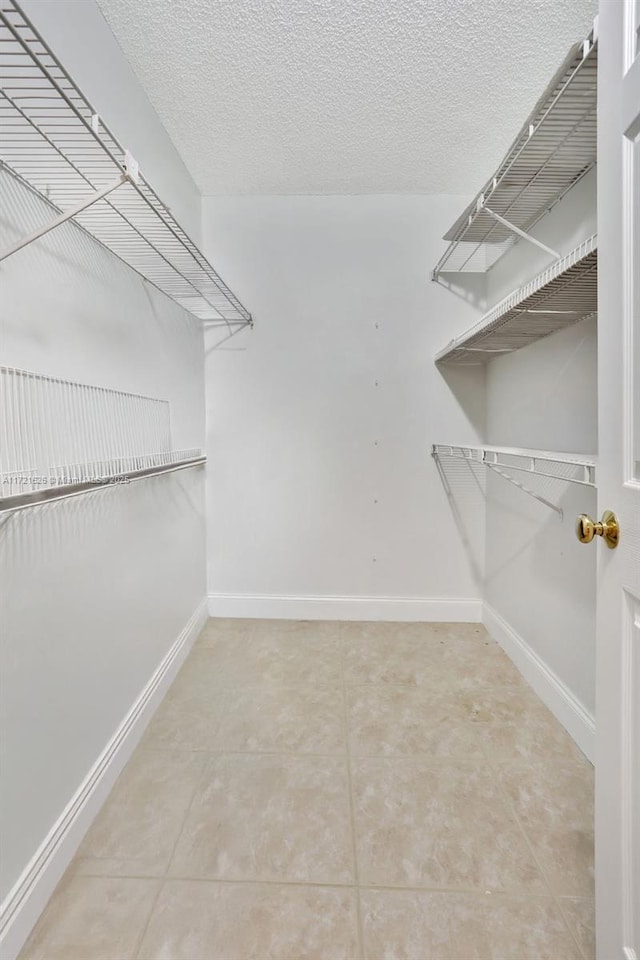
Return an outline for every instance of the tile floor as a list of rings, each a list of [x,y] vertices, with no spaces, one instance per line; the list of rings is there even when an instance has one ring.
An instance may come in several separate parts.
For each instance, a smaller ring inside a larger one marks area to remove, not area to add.
[[[497,646],[479,625],[210,620],[20,956],[22,960],[214,960],[587,960],[594,957],[592,798],[592,768]]]

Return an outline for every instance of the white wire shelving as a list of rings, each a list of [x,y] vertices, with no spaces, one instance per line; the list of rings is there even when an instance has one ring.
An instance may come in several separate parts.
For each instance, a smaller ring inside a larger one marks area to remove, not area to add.
[[[202,464],[206,459],[199,449],[172,450],[169,402],[158,399],[50,377],[3,365],[0,369],[0,512],[13,511],[51,500],[61,499],[110,485],[123,483]]]
[[[485,363],[498,356],[511,352],[596,314],[597,310],[597,235],[593,235],[542,271],[538,276],[509,295],[461,336],[453,340],[436,355],[436,363],[473,364]]]
[[[1,261],[71,218],[126,263],[197,318],[233,326],[252,326],[252,317],[191,240],[139,170],[137,164],[102,121],[15,0],[0,0],[0,122],[1,164],[59,210],[59,216],[0,255]]]
[[[596,460],[591,456],[511,447],[440,444],[432,444],[432,455],[439,463],[445,458],[466,461],[473,465],[484,466],[558,514],[561,519],[563,515],[562,509],[538,491],[532,489],[510,473],[530,475],[528,477],[574,484],[590,487],[596,487]]]
[[[528,232],[596,163],[597,83],[597,37],[594,29],[584,41],[573,46],[524,125],[496,172],[445,235],[449,245],[433,271],[432,278],[436,281],[441,274],[464,272],[486,272],[520,238],[525,238],[557,258],[558,254]]]

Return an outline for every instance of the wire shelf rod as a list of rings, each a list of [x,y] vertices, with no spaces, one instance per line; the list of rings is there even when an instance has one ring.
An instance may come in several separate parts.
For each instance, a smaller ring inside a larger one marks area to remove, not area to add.
[[[8,504],[39,502],[54,495],[50,492],[84,483],[95,486],[114,482],[140,470],[151,471],[189,459],[199,459],[203,455],[199,449],[175,451],[172,446],[169,402],[159,399],[53,377],[12,367],[0,366],[0,499]]]
[[[541,450],[529,448],[510,447],[491,445],[447,444],[437,443],[432,445],[436,452],[443,452],[453,455],[457,453],[464,453],[468,455],[483,455],[501,457],[507,456],[525,458],[531,461],[538,461],[554,463],[567,466],[579,466],[594,469],[596,462],[594,456],[554,451]]]
[[[593,234],[566,255],[547,267],[530,281],[508,295],[471,327],[441,350],[435,357],[437,363],[477,363],[486,362],[496,356],[518,349],[568,326],[594,315],[597,311],[597,235]]]
[[[0,498],[0,513],[9,513],[50,502],[62,500],[85,493],[96,492],[97,490],[166,474],[206,464],[206,456],[200,455],[177,460],[171,463],[132,470],[112,478],[107,481],[97,480],[80,480],[76,483],[64,485],[58,487]]]
[[[200,319],[229,320],[252,325],[252,317],[180,226],[147,181],[128,166],[126,152],[86,100],[15,0],[0,6],[0,130],[5,164],[62,213],[82,201],[89,190],[97,191],[123,173],[130,175],[119,191],[73,219],[80,226],[152,283]]]
[[[432,455],[439,465],[442,457],[448,457],[485,467],[500,476],[529,496],[555,512],[562,520],[563,514],[562,509],[540,493],[532,489],[511,475],[512,471],[524,473],[528,475],[564,483],[570,483],[593,488],[596,484],[595,460],[574,455],[516,448],[441,444],[432,444]],[[554,473],[546,466],[551,464],[574,471],[580,471],[581,476]],[[516,459],[525,462],[514,463]]]
[[[519,235],[514,226],[526,234],[593,166],[596,160],[597,104],[597,33],[596,25],[583,43],[574,45],[533,110],[496,172],[446,234],[449,244],[431,275],[436,281],[441,273],[462,271],[485,272],[515,243]]]
[[[596,460],[591,457],[522,448],[445,444],[432,444],[432,454],[438,456],[447,456],[459,459],[516,470],[554,480],[596,487]],[[581,476],[553,473],[545,466],[542,470],[539,464],[546,465],[554,464],[561,468],[568,468],[581,471]],[[511,461],[515,458],[526,461],[524,464],[515,464]],[[512,458],[510,463],[505,458]]]

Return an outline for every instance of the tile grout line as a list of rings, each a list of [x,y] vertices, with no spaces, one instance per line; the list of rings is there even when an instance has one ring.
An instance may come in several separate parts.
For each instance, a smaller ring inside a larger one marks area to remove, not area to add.
[[[577,948],[579,955],[586,960],[590,960],[584,953],[575,933],[572,925],[569,921],[566,913],[561,904],[561,900],[560,896],[556,894],[536,854],[528,835],[517,814],[514,806],[508,797],[504,788],[500,785],[499,787],[504,797],[519,829],[524,837],[525,841],[550,893],[551,897],[557,908],[568,931],[570,936]]]
[[[562,897],[554,894],[554,900],[569,932],[576,945],[581,956],[586,960],[592,960],[586,954],[582,948],[574,931],[573,925],[569,921],[562,903]],[[576,899],[590,899],[588,898],[573,898]]]
[[[361,950],[363,945],[360,897],[360,886],[356,838],[351,763],[352,759],[350,750],[347,696],[350,688],[366,688],[380,685],[364,683],[347,684],[344,668],[344,658],[346,638],[341,636],[340,643],[341,649],[342,675],[345,721],[345,731],[349,785],[354,865],[357,887],[359,932]],[[522,836],[548,891],[552,902],[556,904],[567,929],[581,956],[583,953],[558,899],[553,890],[545,872],[540,864],[527,834],[504,787],[499,783],[499,790],[507,809]],[[490,683],[476,691],[478,695],[485,695],[502,691],[506,686],[510,689],[520,689],[520,685],[511,683],[495,685]],[[488,766],[495,775],[496,771],[495,765],[489,758],[482,744],[481,753]],[[415,760],[420,758],[413,755],[404,757],[390,757],[382,754],[382,759],[400,759]],[[396,684],[393,686],[414,688],[413,684]],[[426,684],[429,689],[439,689],[438,685]],[[294,684],[285,682],[285,686],[302,686],[299,682]],[[453,684],[451,692],[457,692],[457,684]],[[423,759],[433,759],[426,755]],[[370,759],[374,759],[376,755],[372,755]],[[392,889],[406,889],[401,887]],[[383,688],[389,685],[382,684]]]
[[[136,939],[131,956],[133,959],[138,958],[153,914],[157,905],[161,893],[164,885],[163,878],[156,878],[157,889],[153,898],[151,904],[146,920],[139,935]]]
[[[556,895],[553,900],[557,905],[565,923],[577,945],[580,955],[586,960],[593,960],[593,956],[583,950],[574,931],[573,926],[568,919],[562,903],[563,899],[576,900],[584,900],[593,905],[595,911],[595,902],[594,898],[584,897],[572,897],[569,895]]]
[[[153,880],[158,886],[141,934],[134,939],[132,957],[139,957],[160,897],[168,882],[172,881],[253,886],[330,888],[345,891],[354,891],[356,910],[358,950],[362,960],[364,956],[364,933],[362,921],[361,890],[413,891],[419,893],[437,892],[445,894],[482,896],[484,891],[476,888],[434,887],[413,887],[398,885],[362,883],[360,877],[352,771],[352,761],[363,759],[397,761],[430,761],[429,765],[436,769],[444,764],[464,764],[466,759],[453,756],[444,761],[421,754],[352,756],[350,744],[349,695],[352,690],[360,688],[387,688],[391,686],[417,690],[426,695],[437,687],[429,685],[397,684],[347,684],[346,668],[347,636],[339,636],[337,650],[340,667],[340,679],[337,684],[342,695],[344,750],[339,754],[308,754],[300,752],[227,750],[195,750],[183,747],[148,744],[138,746],[131,759],[138,752],[176,753],[185,756],[198,757],[199,764],[193,764],[199,771],[194,779],[194,786],[162,875],[136,878],[130,874],[85,874],[104,878]],[[330,883],[273,879],[264,880],[177,876],[169,876],[169,870],[207,771],[215,762],[214,758],[228,754],[242,756],[275,756],[309,758],[341,759],[346,764],[354,883]],[[557,907],[571,941],[575,943],[579,955],[588,960],[562,907],[561,898],[587,900],[591,898],[555,894],[545,872],[539,862],[527,832],[505,787],[498,781],[498,794],[522,836],[548,892],[515,897],[507,892],[493,891],[496,896],[508,900],[526,900],[548,901]],[[233,690],[256,688],[255,683],[229,685],[225,683],[213,687],[211,693],[222,701],[222,716]],[[480,756],[495,778],[505,766],[481,742]],[[506,685],[473,691],[479,695],[504,689]],[[299,682],[294,684],[274,684],[281,687],[300,688],[311,684]],[[220,718],[216,716],[214,723],[216,732],[220,726]],[[476,766],[478,762],[467,758],[469,765]],[[108,858],[84,858],[97,861],[113,859]],[[319,686],[336,686],[336,682]],[[263,686],[275,685],[267,681]]]
[[[549,880],[546,872],[542,866],[526,831],[519,818],[514,804],[500,780],[500,769],[491,759],[483,743],[481,748],[505,804],[524,840],[549,892],[551,898],[558,910],[571,939],[574,943],[580,956],[586,960],[590,960],[585,955],[570,923],[559,901],[559,897],[555,892]]]
[[[187,820],[199,788],[204,780],[205,770],[208,765],[207,759],[202,760],[200,772],[196,778],[191,796],[186,808],[182,823],[178,832],[170,854],[167,859],[165,869],[162,877],[158,878],[159,882],[158,889],[154,898],[152,906],[139,938],[136,943],[133,957],[139,958],[141,950],[159,899],[168,879],[168,872],[179,842],[182,837]]]
[[[207,882],[249,884],[260,883],[267,886],[322,887],[331,887],[337,889],[354,889],[356,896],[359,953],[362,957],[362,943],[359,895],[357,880],[357,866],[353,810],[351,794],[351,778],[349,761],[344,752],[337,754],[315,755],[328,759],[336,759],[339,755],[346,763],[349,796],[352,856],[356,884],[337,884],[294,882],[288,882],[284,880],[272,880],[268,881],[215,879],[186,877],[179,878],[167,875],[178,845],[183,835],[187,820],[194,803],[198,790],[204,779],[206,770],[210,763],[210,757],[228,754],[258,756],[266,755],[279,756],[310,756],[303,754],[283,754],[277,751],[266,753],[259,751],[208,751],[183,750],[178,752],[194,754],[198,753],[203,755],[203,762],[180,828],[167,863],[163,876],[155,879],[158,883],[158,888],[144,927],[134,947],[134,956],[139,957],[146,934],[163,888],[168,880],[181,879],[191,882]],[[347,756],[348,754],[348,731],[346,721],[346,694],[342,664],[342,641],[340,641],[340,683],[343,705],[343,734]],[[231,687],[222,684],[217,688],[223,700],[223,708]],[[175,748],[151,745],[151,749],[160,752],[173,752]],[[246,685],[236,684],[235,689]]]
[[[357,883],[341,883],[334,881],[296,881],[276,878],[272,879],[240,878],[205,876],[194,877],[182,874],[153,876],[141,874],[82,873],[77,876],[95,879],[126,880],[139,880],[153,882],[184,882],[202,884],[250,886],[263,886],[313,888],[344,890],[357,890]],[[386,883],[360,883],[360,889],[368,891],[382,891],[398,893],[437,894],[474,897],[485,900],[487,892],[485,887],[463,887],[428,885],[423,886],[407,885],[394,885]],[[524,901],[555,901],[556,897],[548,893],[531,893],[513,894],[501,889],[491,889],[492,897],[507,901],[519,902]],[[589,897],[562,895],[563,899],[591,902]]]
[[[416,683],[411,681],[362,680],[344,683],[347,688],[359,688],[363,689],[381,687],[399,688],[419,691],[438,692],[443,689],[443,685],[450,691],[474,692],[480,694],[489,694],[501,692],[505,690],[522,694],[524,685],[516,683],[482,683],[475,687],[471,688],[464,687],[460,681],[451,681],[447,683],[440,678],[437,682],[433,681]],[[316,682],[312,679],[263,678],[242,680],[226,683],[217,683],[213,685],[221,692],[232,692],[238,689],[274,687],[298,689],[307,687],[311,689],[322,688],[331,688],[335,687],[335,682],[330,680],[323,680]],[[181,679],[177,676],[176,683]]]
[[[356,910],[358,949],[360,957],[364,960],[364,935],[362,919],[360,884],[356,830],[355,811],[353,789],[348,714],[347,687],[345,676],[345,638],[340,638],[340,658],[341,682],[343,705],[343,728],[345,740],[347,779],[350,817],[352,854],[355,884]]]
[[[209,758],[224,756],[287,757],[296,757],[308,759],[326,759],[330,760],[343,759],[347,756],[345,749],[331,753],[312,753],[296,750],[243,750],[238,748],[213,750],[205,749],[192,749],[180,747],[172,747],[167,749],[160,747],[145,747],[142,752],[169,753],[179,753],[183,755],[202,755]],[[403,762],[417,761],[434,768],[438,769],[447,767],[452,760],[461,766],[472,767],[486,763],[486,756],[476,757],[462,753],[458,755],[451,755],[446,759],[439,757],[427,752],[409,753],[365,753],[353,755],[352,760],[383,760]],[[505,765],[509,762],[504,760]]]

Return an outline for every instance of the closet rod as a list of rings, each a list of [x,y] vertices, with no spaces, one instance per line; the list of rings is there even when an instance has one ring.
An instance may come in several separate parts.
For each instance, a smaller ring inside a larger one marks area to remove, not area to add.
[[[432,444],[432,455],[439,465],[442,457],[447,457],[486,467],[494,472],[529,496],[556,512],[562,520],[563,514],[562,509],[541,494],[522,483],[510,474],[514,471],[545,479],[591,487],[596,487],[595,462],[591,459],[575,455],[520,448],[443,444]],[[551,472],[550,464],[581,471],[582,476],[566,476]],[[525,463],[513,463],[516,458]]]
[[[27,493],[13,495],[0,499],[0,513],[12,512],[54,501],[66,499],[82,494],[147,478],[161,475],[202,465],[206,463],[206,456],[201,456],[172,463],[130,471],[118,476],[107,477],[102,480],[92,480],[52,487],[39,491],[31,491]]]

